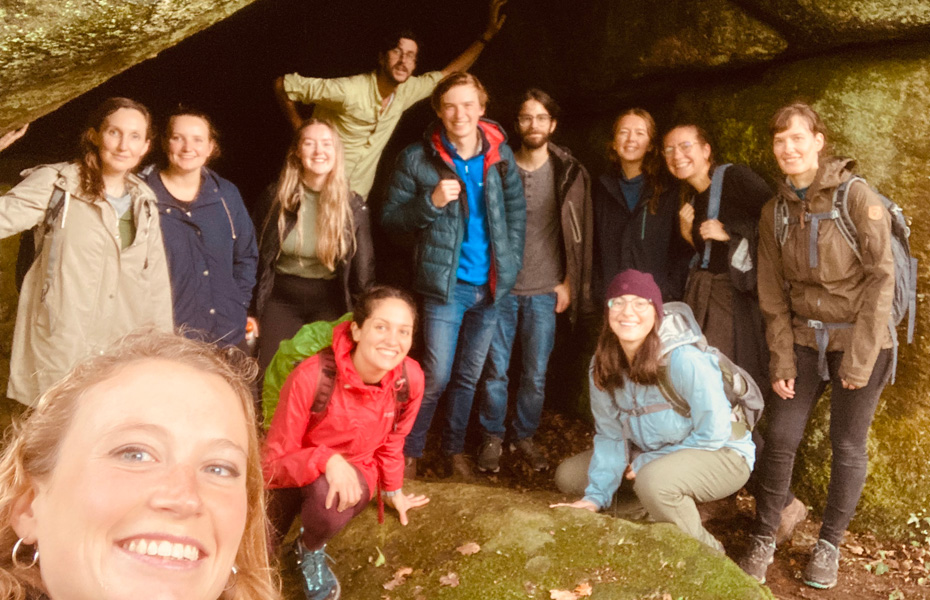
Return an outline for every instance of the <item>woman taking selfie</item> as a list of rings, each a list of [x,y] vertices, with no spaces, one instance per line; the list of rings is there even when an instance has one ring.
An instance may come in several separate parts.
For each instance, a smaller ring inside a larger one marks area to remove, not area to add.
[[[213,346],[167,333],[143,329],[124,338],[114,347],[81,363],[43,395],[33,412],[17,427],[0,460],[0,598],[7,600],[114,600],[130,598],[156,598],[163,600],[275,600],[279,597],[265,548],[266,525],[260,460],[249,385],[255,367],[240,351],[219,351]]]
[[[151,325],[169,331],[173,328],[171,294],[155,196],[133,172],[150,148],[150,116],[145,106],[125,98],[109,98],[93,113],[80,141],[80,156],[73,162],[39,166],[29,171],[22,182],[0,198],[0,239],[36,227],[34,260],[26,274],[19,299],[7,396],[32,406],[40,394],[65,375],[76,362],[88,354],[101,352],[119,337],[140,326]]]

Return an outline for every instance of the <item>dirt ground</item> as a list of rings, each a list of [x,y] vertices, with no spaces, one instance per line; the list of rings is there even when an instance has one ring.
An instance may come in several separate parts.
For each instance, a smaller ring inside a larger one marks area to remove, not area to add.
[[[775,556],[775,563],[769,568],[767,584],[778,599],[785,600],[930,600],[930,546],[918,547],[876,539],[868,534],[859,535],[848,532],[841,548],[840,576],[838,586],[830,590],[818,590],[805,585],[801,578],[810,550],[816,542],[820,524],[811,517],[797,528],[792,540],[780,547]],[[524,490],[541,490],[556,491],[552,476],[554,469],[562,460],[591,447],[593,427],[582,420],[547,412],[534,439],[544,451],[551,465],[550,471],[539,473],[533,472],[515,456],[509,454],[506,443],[500,472],[494,475],[478,474],[478,482]],[[737,499],[737,513],[707,521],[706,527],[723,542],[730,557],[736,560],[745,550],[754,512],[753,498],[741,493]],[[438,437],[431,432],[425,457],[421,461],[419,471],[422,478],[440,481],[445,475],[446,467],[438,452]],[[478,440],[469,438],[469,447],[476,452]],[[470,433],[478,428],[470,427]]]

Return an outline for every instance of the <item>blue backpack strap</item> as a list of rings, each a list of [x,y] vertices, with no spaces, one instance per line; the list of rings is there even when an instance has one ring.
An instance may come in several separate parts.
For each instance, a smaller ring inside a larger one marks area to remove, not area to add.
[[[714,171],[712,176],[708,203],[707,216],[707,220],[716,219],[719,214],[724,174],[730,164],[718,165]],[[701,269],[707,269],[710,261],[711,247],[711,240],[705,241],[703,257],[701,263]]]

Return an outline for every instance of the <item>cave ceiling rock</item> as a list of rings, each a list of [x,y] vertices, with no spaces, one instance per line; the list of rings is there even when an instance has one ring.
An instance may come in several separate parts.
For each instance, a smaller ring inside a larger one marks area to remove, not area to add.
[[[44,115],[132,66],[149,58],[223,19],[249,4],[254,0],[66,0],[55,2],[44,0],[4,0],[0,5],[0,88],[0,131]]]

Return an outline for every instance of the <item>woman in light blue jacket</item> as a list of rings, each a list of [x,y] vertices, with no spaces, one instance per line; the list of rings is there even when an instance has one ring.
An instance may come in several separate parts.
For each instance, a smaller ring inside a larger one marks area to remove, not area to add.
[[[739,490],[748,480],[754,458],[754,446],[748,431],[732,427],[732,408],[724,392],[718,359],[694,345],[701,336],[697,327],[662,327],[663,308],[661,294],[651,275],[628,269],[617,275],[607,289],[607,317],[599,339],[590,374],[590,395],[596,430],[593,451],[566,460],[556,474],[557,485],[566,493],[583,493],[584,498],[573,503],[553,505],[587,509],[595,512],[609,507],[624,478],[632,482],[635,494],[653,520],[674,523],[685,532],[722,553],[724,547],[703,527],[696,504],[724,498]],[[684,416],[672,408],[659,386],[662,370],[667,372],[665,379],[689,404],[690,416]],[[587,478],[578,476],[587,464]],[[677,303],[687,317],[691,312]]]

